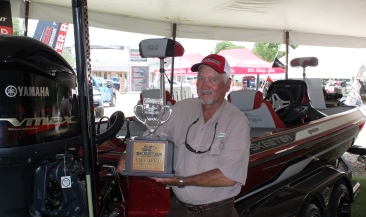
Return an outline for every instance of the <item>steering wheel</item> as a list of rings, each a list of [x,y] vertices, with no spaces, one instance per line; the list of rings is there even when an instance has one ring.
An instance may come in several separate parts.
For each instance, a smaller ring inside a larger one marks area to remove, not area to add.
[[[265,100],[269,100],[271,102],[272,106],[279,117],[283,117],[287,115],[292,109],[294,106],[294,98],[291,92],[285,89],[277,89],[271,92],[266,95]],[[289,97],[285,97],[291,99],[288,101],[286,101],[280,98],[278,94],[278,93],[282,93],[287,94],[285,95]]]

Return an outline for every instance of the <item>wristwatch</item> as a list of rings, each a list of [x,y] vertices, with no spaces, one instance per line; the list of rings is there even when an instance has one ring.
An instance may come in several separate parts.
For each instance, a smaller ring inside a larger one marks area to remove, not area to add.
[[[181,176],[179,178],[178,184],[178,188],[184,188],[185,187],[184,182],[184,178],[185,177]]]

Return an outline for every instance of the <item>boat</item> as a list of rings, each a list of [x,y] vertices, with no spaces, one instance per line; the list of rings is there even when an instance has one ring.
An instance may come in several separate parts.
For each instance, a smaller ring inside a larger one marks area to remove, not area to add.
[[[256,90],[236,90],[227,95],[227,99],[241,110],[247,116],[251,126],[251,150],[247,180],[240,193],[235,199],[237,206],[247,199],[288,179],[315,164],[330,165],[335,165],[346,151],[352,147],[366,120],[366,112],[359,102],[354,105],[347,105],[343,103],[331,103],[321,109],[316,109],[312,104],[312,98],[309,94],[307,82],[303,80],[280,80],[272,83],[268,90],[268,94],[265,98],[261,92]],[[125,204],[128,209],[129,216],[134,216],[142,212],[149,213],[153,216],[165,215],[169,206],[170,191],[146,177],[122,177],[124,184],[128,183],[129,187],[125,188],[129,197],[125,198]],[[129,129],[125,125],[117,135],[125,135],[128,131],[132,137],[141,135],[147,130],[142,124],[131,117],[129,121]],[[124,149],[123,145],[119,151],[100,156],[103,160],[117,160]],[[101,151],[106,149],[115,142],[110,141],[100,147]],[[144,206],[137,205],[137,201],[145,201],[149,198]],[[311,61],[307,61],[303,68],[307,67]],[[155,203],[152,201],[160,201]]]

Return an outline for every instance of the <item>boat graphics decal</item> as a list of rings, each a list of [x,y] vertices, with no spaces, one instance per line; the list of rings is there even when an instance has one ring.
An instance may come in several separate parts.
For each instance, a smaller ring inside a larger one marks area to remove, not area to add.
[[[288,178],[302,170],[314,159],[312,158],[307,158],[299,162],[289,166],[279,177],[272,182],[260,188],[246,194],[234,200],[235,203],[240,201],[246,198],[272,186]]]
[[[296,136],[295,132],[291,132],[293,133],[288,133],[286,134],[273,137],[271,137],[253,142],[251,144],[251,155],[259,153],[270,149],[288,144],[295,141],[295,136]]]

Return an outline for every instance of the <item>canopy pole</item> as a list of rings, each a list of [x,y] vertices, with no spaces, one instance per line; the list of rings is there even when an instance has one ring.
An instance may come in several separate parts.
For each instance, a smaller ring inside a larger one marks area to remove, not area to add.
[[[171,57],[172,59],[171,67],[170,84],[170,94],[174,100],[173,87],[174,73],[174,69],[175,57]],[[173,28],[172,33],[173,39],[175,42],[176,38],[177,24],[175,23],[173,23]],[[165,95],[165,90],[164,93]]]
[[[88,217],[93,217],[99,213],[98,193],[96,184],[98,175],[97,170],[97,153],[95,141],[95,118],[92,104],[93,106],[93,92],[91,77],[90,53],[89,32],[87,5],[87,0],[72,0],[72,10],[74,30],[76,61],[76,69],[78,81],[79,110],[80,112],[81,138],[83,153],[83,163],[86,180],[86,196],[88,208]]]
[[[289,31],[285,31],[285,42],[286,46],[285,46],[286,48],[285,53],[286,51],[285,55],[286,57],[285,66],[285,80],[288,80],[288,62],[289,46]]]
[[[25,29],[24,36],[27,36],[28,34],[28,26],[29,16],[29,12],[30,0],[25,0]]]
[[[165,86],[165,80],[164,73],[165,75],[164,62],[164,58],[160,58],[160,96],[163,100],[163,104],[164,106],[166,105],[166,101]]]

